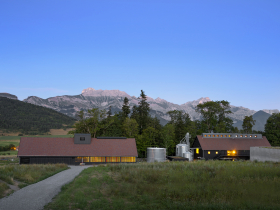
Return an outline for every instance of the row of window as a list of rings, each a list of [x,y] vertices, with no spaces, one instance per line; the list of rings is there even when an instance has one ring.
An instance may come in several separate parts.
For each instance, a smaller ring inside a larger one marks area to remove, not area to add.
[[[234,137],[231,135],[204,135],[204,137]],[[252,135],[247,136],[249,135],[235,135],[236,138],[240,137],[238,138],[246,137],[244,138],[250,137],[251,138],[254,136]],[[254,135],[255,138],[257,138],[257,135]]]
[[[78,157],[74,160],[77,162],[136,162],[136,158],[134,157]]]
[[[236,151],[234,150],[232,151],[228,150],[227,153],[227,155],[236,155]],[[196,153],[199,154],[199,150],[197,149],[196,148]],[[209,152],[208,150],[208,154],[211,154],[210,150]],[[218,154],[218,151],[216,151],[215,154]]]

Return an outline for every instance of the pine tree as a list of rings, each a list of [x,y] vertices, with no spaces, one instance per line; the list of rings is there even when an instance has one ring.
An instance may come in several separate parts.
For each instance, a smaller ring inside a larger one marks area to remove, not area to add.
[[[124,100],[122,108],[122,113],[124,118],[126,119],[130,113],[130,108],[128,104],[129,104],[129,101],[127,97],[125,97]]]
[[[140,130],[140,134],[142,134],[143,130],[147,128],[148,118],[150,109],[149,104],[147,101],[147,97],[144,92],[145,91],[141,90],[141,93],[139,98],[137,98],[141,100],[137,103],[139,104],[138,109],[139,118],[139,122],[138,122]]]

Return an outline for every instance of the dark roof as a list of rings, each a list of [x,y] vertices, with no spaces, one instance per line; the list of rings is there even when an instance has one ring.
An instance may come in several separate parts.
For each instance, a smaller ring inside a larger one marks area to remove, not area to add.
[[[250,147],[259,146],[266,146],[270,147],[271,146],[265,136],[261,136],[263,137],[259,139],[253,139],[255,138],[250,139],[246,138],[204,138],[200,135],[197,135],[198,140],[201,146],[202,150],[250,150]]]
[[[74,144],[74,138],[67,138],[33,137],[21,137],[19,150],[18,152],[18,156],[87,156],[102,157],[106,156],[129,157],[138,157],[135,139],[131,138],[125,139],[102,139],[92,138],[90,144]]]

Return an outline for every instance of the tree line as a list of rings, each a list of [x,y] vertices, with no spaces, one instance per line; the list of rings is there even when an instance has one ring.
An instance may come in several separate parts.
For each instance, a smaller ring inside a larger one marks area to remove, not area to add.
[[[35,105],[28,103],[3,97],[0,97],[0,129],[3,131],[10,132],[15,131],[19,131],[23,134],[28,135],[44,134],[48,132],[52,129],[71,128],[74,123],[75,123],[75,119],[51,109],[40,106]]]
[[[231,113],[230,106],[228,101],[210,101],[202,104],[198,104],[195,111],[201,114],[201,120],[196,120],[192,121],[188,113],[178,110],[169,111],[168,114],[171,119],[165,126],[161,126],[159,119],[150,115],[150,107],[145,94],[142,89],[139,98],[138,106],[133,106],[131,110],[129,106],[129,100],[125,96],[121,110],[113,115],[112,116],[111,107],[107,111],[94,108],[86,111],[87,113],[83,110],[79,111],[76,116],[79,121],[73,126],[74,130],[70,131],[69,134],[80,133],[90,133],[93,138],[99,136],[135,138],[139,157],[146,157],[146,153],[147,147],[162,147],[167,148],[167,155],[175,155],[175,145],[179,143],[184,137],[187,132],[191,133],[190,144],[192,144],[196,136],[206,132],[223,133],[259,133],[266,134],[270,143],[274,146],[280,146],[279,139],[279,132],[275,132],[275,126],[280,130],[280,114],[274,114],[269,118],[265,127],[267,132],[252,131],[252,128],[255,123],[252,116],[246,116],[243,121],[242,130],[238,130],[238,128],[233,126],[233,121],[229,116]],[[84,117],[87,114],[88,118]],[[274,124],[277,120],[277,125]]]

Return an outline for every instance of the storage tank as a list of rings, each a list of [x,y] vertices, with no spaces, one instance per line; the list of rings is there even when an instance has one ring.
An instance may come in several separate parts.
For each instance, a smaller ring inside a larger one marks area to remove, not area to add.
[[[150,147],[148,148],[147,149],[147,162],[164,162],[166,159],[166,148],[156,148]]]
[[[178,156],[183,157],[183,153],[187,152],[189,149],[188,145],[186,144],[177,144],[176,147],[176,156]]]

